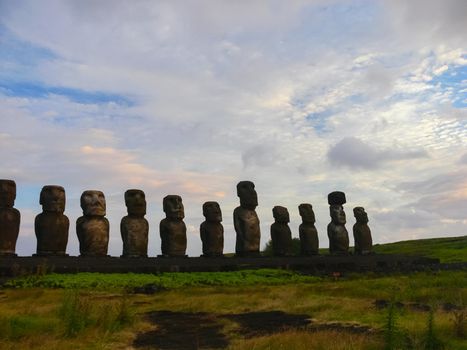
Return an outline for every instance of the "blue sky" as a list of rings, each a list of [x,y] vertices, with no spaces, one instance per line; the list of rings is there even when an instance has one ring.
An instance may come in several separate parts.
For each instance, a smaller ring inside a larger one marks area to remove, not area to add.
[[[16,206],[23,212],[17,251],[29,256],[35,250],[34,218],[41,210],[38,193],[43,185],[55,184],[64,186],[67,192],[67,213],[72,223],[80,216],[79,197],[83,190],[98,189],[105,192],[111,225],[110,254],[120,255],[122,247],[119,229],[120,220],[125,214],[123,194],[127,188],[143,188],[148,198],[149,244],[150,255],[160,254],[158,223],[163,218],[162,199],[167,194],[181,194],[185,204],[189,255],[201,254],[199,231],[203,201],[218,200],[224,215],[226,251],[233,251],[235,239],[231,215],[238,202],[234,187],[239,180],[254,180],[258,191],[263,244],[269,239],[273,205],[289,207],[293,235],[297,238],[300,221],[297,206],[303,202],[314,204],[321,246],[327,247],[326,225],[329,221],[326,194],[337,189],[347,192],[347,229],[351,233],[354,205],[367,209],[375,242],[466,234],[467,222],[467,85],[467,3],[462,0],[434,1],[350,1],[328,0],[279,2],[273,1],[152,1],[0,0],[0,156],[3,162],[0,178],[15,179],[18,189]],[[71,224],[69,244],[70,255],[79,252],[75,229]]]

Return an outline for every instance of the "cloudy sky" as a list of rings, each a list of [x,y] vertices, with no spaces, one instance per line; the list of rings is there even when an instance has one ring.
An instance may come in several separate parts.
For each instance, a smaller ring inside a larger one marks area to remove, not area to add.
[[[122,193],[128,188],[140,188],[146,192],[150,227],[149,255],[160,254],[159,222],[163,217],[162,198],[169,193],[183,196],[188,230],[188,255],[200,255],[199,225],[203,220],[201,204],[209,200],[219,201],[224,215],[225,251],[234,251],[233,209],[237,206],[236,183],[241,180],[254,180],[259,198],[258,214],[261,220],[262,246],[269,239],[273,205],[289,207],[293,236],[298,237],[298,204],[311,202],[315,210],[321,247],[329,246],[325,228],[329,221],[327,194],[337,189],[346,192],[347,229],[350,233],[354,220],[352,207],[364,206],[368,213],[375,243],[421,238],[467,235],[467,16],[467,0],[362,1],[317,0],[313,1],[220,1],[0,0],[0,178],[16,180],[18,192],[16,206],[22,213],[21,231],[17,246],[19,255],[35,253],[34,216],[41,212],[38,196],[43,185],[56,184],[67,188],[67,214],[71,222],[68,252],[77,255],[78,245],[74,223],[81,214],[79,198],[84,189],[101,189],[107,197],[107,216],[111,223],[110,254],[120,256],[122,247],[118,223],[126,212]]]

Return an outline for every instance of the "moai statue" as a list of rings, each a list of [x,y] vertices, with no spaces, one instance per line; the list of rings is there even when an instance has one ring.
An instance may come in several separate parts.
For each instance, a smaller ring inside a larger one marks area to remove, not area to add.
[[[206,219],[200,226],[200,232],[203,248],[203,257],[223,257],[224,237],[224,229],[221,223],[222,219],[222,215],[220,207],[217,202],[210,201],[203,203],[203,214]]]
[[[149,226],[148,222],[144,217],[146,213],[146,204],[145,195],[142,190],[134,189],[130,189],[125,192],[124,197],[128,215],[122,218],[120,226],[120,229],[123,242],[123,252],[122,257],[147,257],[148,241],[148,236]]]
[[[236,233],[236,256],[259,256],[260,242],[260,222],[255,210],[258,204],[257,195],[253,182],[249,181],[242,181],[237,184],[237,194],[240,199],[240,206],[235,209],[233,214],[234,222],[234,226]]]
[[[329,239],[329,250],[331,254],[336,255],[345,255],[349,253],[349,240],[348,233],[345,227],[346,220],[346,216],[342,205],[346,203],[345,193],[337,191],[329,194],[328,197],[328,201],[330,208],[331,223],[328,224],[327,231]]]
[[[16,183],[12,180],[7,180],[1,179],[0,182],[0,256],[16,256],[15,252],[17,239],[18,237],[20,225],[20,213],[17,209],[13,208],[16,195]]]
[[[167,195],[163,200],[163,209],[167,217],[160,222],[161,249],[163,257],[185,257],[186,255],[187,240],[186,233],[186,226],[183,221],[184,215],[184,208],[181,197],[177,195]]]
[[[66,200],[64,187],[49,185],[43,187],[40,194],[40,203],[42,206],[43,212],[37,215],[35,219],[35,232],[37,239],[37,246],[36,255],[40,256],[55,255],[66,255],[66,248],[68,240],[69,228],[69,219],[64,213]]]
[[[286,207],[279,206],[275,206],[272,211],[275,222],[271,226],[271,236],[273,251],[274,256],[288,256],[292,255],[292,242],[291,231],[288,224],[290,222],[289,213]]]
[[[355,207],[353,210],[356,221],[353,227],[353,233],[355,245],[355,253],[361,255],[365,255],[372,254],[372,240],[371,231],[368,225],[368,216],[363,207]]]
[[[103,192],[94,190],[87,190],[82,193],[80,202],[84,215],[78,218],[76,224],[76,229],[80,245],[80,252],[81,256],[107,257],[109,235],[109,221],[105,218],[106,212],[106,202]]]
[[[315,215],[311,204],[304,203],[299,205],[299,213],[302,218],[302,223],[299,227],[299,231],[301,250],[301,255],[307,256],[319,254],[319,243],[318,234],[317,230],[315,226]]]

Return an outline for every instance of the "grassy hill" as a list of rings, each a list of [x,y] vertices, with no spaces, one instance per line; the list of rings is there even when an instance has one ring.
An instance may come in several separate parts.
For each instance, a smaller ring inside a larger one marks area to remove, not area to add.
[[[385,244],[378,244],[374,245],[374,252],[386,254],[399,254],[418,255],[427,257],[438,258],[442,262],[463,262],[467,261],[467,236],[461,236],[459,237],[437,238],[429,239],[411,240]]]
[[[426,239],[412,240],[383,244],[374,244],[374,250],[376,253],[387,254],[401,254],[414,255],[437,258],[443,263],[458,262],[467,262],[467,236],[462,236],[458,237],[453,237]],[[293,238],[293,251],[295,255],[300,255],[300,242],[298,238]],[[272,243],[269,241],[262,253],[263,255],[272,256]],[[329,250],[326,248],[321,248],[319,253],[324,255],[329,254]],[[354,249],[351,246],[351,251]]]

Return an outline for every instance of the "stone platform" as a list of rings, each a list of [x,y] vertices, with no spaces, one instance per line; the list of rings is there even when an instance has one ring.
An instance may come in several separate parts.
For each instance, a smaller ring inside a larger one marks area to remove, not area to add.
[[[332,256],[328,255],[307,257],[229,257],[211,258],[197,257],[175,258],[153,257],[147,258],[89,257],[0,257],[0,276],[13,276],[17,275],[50,272],[63,273],[92,272],[113,273],[127,273],[192,272],[232,271],[246,269],[273,268],[297,270],[313,274],[318,274],[338,272],[393,271],[413,271],[422,270],[439,264],[439,259],[402,255],[375,254],[366,256]]]

